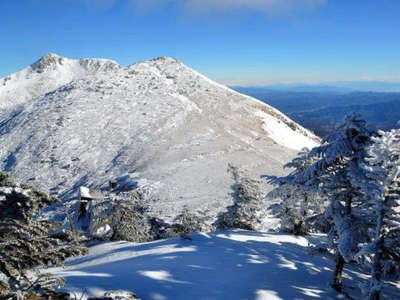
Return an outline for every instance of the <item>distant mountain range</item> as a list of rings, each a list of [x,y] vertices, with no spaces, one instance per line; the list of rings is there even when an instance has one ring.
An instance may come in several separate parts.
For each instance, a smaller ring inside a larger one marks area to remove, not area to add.
[[[338,81],[336,82],[314,83],[302,83],[280,84],[253,87],[249,86],[243,87],[237,86],[232,88],[239,90],[243,89],[254,92],[258,92],[268,90],[275,91],[298,92],[322,92],[345,93],[357,91],[360,92],[400,92],[400,82],[374,81]]]
[[[321,137],[330,131],[348,114],[355,112],[359,112],[368,122],[372,130],[381,129],[385,130],[398,127],[398,122],[400,119],[400,93],[396,92],[366,92],[338,90],[335,91],[333,88],[315,89],[312,92],[294,88],[287,90],[274,90],[267,88],[235,88],[239,91],[254,97],[272,105],[288,115],[294,120],[313,131]]]

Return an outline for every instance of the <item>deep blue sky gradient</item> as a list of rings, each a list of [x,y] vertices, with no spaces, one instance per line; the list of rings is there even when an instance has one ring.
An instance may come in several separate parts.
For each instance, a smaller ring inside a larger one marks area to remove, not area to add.
[[[321,3],[313,8],[306,6],[278,13],[267,8],[239,9],[222,8],[217,11],[212,8],[188,11],[183,4],[186,0],[146,0],[155,3],[154,7],[145,11],[139,10],[134,5],[136,0],[0,0],[0,78],[32,63],[45,53],[52,52],[72,58],[97,57],[113,59],[124,65],[159,56],[170,56],[175,57],[215,80],[228,84],[256,85],[285,82],[319,82],[343,80],[367,80],[400,81],[400,0],[317,0]]]

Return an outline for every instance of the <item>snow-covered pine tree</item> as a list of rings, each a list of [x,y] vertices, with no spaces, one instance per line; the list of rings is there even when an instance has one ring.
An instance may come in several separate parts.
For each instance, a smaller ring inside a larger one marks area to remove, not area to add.
[[[386,132],[379,131],[377,136],[371,138],[373,143],[369,146],[368,151],[367,164],[363,165],[366,172],[366,178],[358,182],[365,192],[367,199],[365,204],[366,208],[369,212],[365,217],[369,223],[372,218],[374,225],[372,240],[363,247],[359,254],[361,256],[372,256],[371,277],[367,292],[367,299],[372,300],[379,300],[382,286],[382,281],[385,271],[396,269],[397,273],[399,272],[400,257],[400,130],[394,130]]]
[[[319,215],[324,211],[324,201],[317,191],[311,189],[307,189],[306,185],[301,185],[294,183],[286,177],[276,177],[272,176],[268,177],[270,182],[278,186],[268,194],[268,197],[281,199],[282,203],[280,212],[281,228],[296,235],[303,235],[309,233],[309,221]],[[292,176],[303,172],[313,163],[313,158],[308,156],[309,150],[305,148],[300,151],[297,157],[283,167],[293,169]]]
[[[139,191],[135,190],[134,191],[117,194],[112,193],[109,195],[102,201],[92,206],[90,213],[90,219],[89,232],[92,237],[107,240],[122,240],[136,242],[144,242],[152,240],[151,233],[151,227],[148,214],[147,216],[147,207],[143,202]]]
[[[328,239],[330,245],[337,255],[337,260],[332,285],[336,290],[341,290],[343,269],[346,262],[350,262],[358,251],[361,240],[362,222],[358,216],[357,208],[361,205],[364,198],[362,191],[352,183],[354,178],[362,177],[364,173],[361,164],[365,156],[365,149],[368,144],[371,134],[367,128],[366,123],[359,115],[353,114],[346,117],[343,123],[338,126],[335,131],[323,138],[321,145],[312,149],[308,155],[310,159],[316,160],[301,173],[295,172],[281,179],[298,185],[302,185],[319,192],[328,199],[329,203],[325,213],[326,218],[331,224]]]
[[[233,191],[232,195],[234,200],[233,205],[227,207],[227,211],[219,214],[215,226],[220,229],[232,228],[236,228],[248,230],[257,230],[261,229],[262,225],[264,201],[260,186],[262,182],[250,178],[244,174],[244,171],[230,164],[228,165],[228,171],[232,176],[234,183],[232,187]]]
[[[30,269],[40,266],[59,265],[68,257],[85,254],[87,249],[82,243],[85,239],[71,231],[59,229],[59,224],[43,220],[38,217],[42,208],[53,204],[58,200],[50,197],[32,187],[22,184],[14,183],[5,173],[0,173],[0,299],[42,299],[37,293],[48,293],[47,289],[53,284],[59,285],[62,281],[46,276],[33,281],[28,275]],[[27,293],[36,293],[36,297],[27,297]]]
[[[208,232],[212,230],[211,221],[211,217],[208,211],[198,212],[194,212],[190,210],[187,206],[184,206],[180,214],[174,218],[174,222],[171,227],[175,234],[176,234],[183,238],[187,239],[189,233],[196,232]]]

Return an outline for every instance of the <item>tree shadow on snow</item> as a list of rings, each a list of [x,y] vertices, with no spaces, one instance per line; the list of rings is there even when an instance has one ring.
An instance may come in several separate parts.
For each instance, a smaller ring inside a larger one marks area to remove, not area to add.
[[[93,294],[102,290],[121,289],[134,291],[143,299],[186,299],[269,299],[336,299],[336,294],[329,288],[328,283],[331,279],[334,262],[327,258],[307,255],[307,248],[296,243],[293,236],[284,242],[279,242],[278,235],[238,230],[205,234],[192,234],[193,240],[172,239],[137,245],[122,242],[112,243],[108,250],[71,260],[65,269],[60,269],[56,272],[67,279],[67,288],[78,290],[86,289]]]

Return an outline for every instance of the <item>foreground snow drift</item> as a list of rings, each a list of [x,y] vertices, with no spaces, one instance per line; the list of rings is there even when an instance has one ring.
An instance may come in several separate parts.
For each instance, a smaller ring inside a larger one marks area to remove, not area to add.
[[[86,296],[103,296],[104,291],[120,289],[133,291],[143,299],[228,299],[232,300],[237,299],[337,299],[338,295],[327,286],[332,274],[333,262],[328,259],[309,255],[306,248],[308,243],[305,238],[287,235],[242,231],[228,231],[218,233],[193,235],[193,240],[171,239],[142,244],[120,242],[108,243],[95,246],[90,249],[89,255],[69,260],[64,268],[53,268],[46,271],[65,277],[67,281],[66,289],[78,293],[85,291]],[[357,274],[348,272],[354,279]]]

